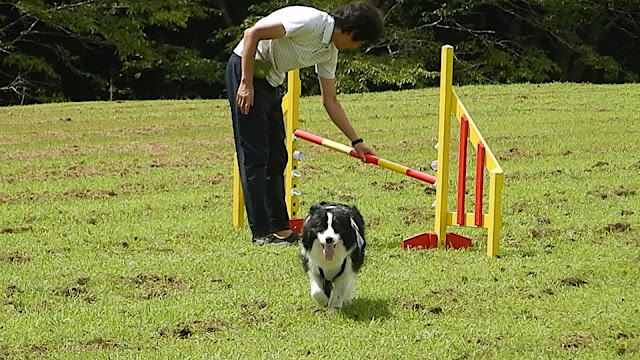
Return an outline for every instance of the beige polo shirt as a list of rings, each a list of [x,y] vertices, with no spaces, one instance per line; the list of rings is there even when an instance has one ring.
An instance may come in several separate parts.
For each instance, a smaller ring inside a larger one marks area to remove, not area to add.
[[[282,84],[288,71],[315,65],[316,72],[320,77],[331,79],[335,78],[338,56],[338,50],[330,40],[333,33],[335,22],[330,15],[314,8],[301,6],[291,6],[277,10],[259,21],[255,24],[282,24],[286,32],[283,38],[259,41],[257,48],[256,60],[266,60],[273,65],[266,78],[269,83],[274,87]],[[241,57],[244,44],[244,38],[233,51]]]

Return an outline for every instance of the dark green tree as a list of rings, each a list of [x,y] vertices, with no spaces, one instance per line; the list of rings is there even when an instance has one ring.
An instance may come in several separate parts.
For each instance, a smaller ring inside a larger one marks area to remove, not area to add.
[[[11,0],[0,5],[0,103],[8,104],[63,100],[104,99],[141,97],[135,87],[136,80],[140,80],[147,73],[154,73],[161,78],[160,83],[186,83],[190,81],[214,83],[221,72],[219,63],[202,57],[198,49],[180,45],[180,41],[171,42],[171,35],[187,27],[191,20],[218,16],[199,1],[183,0],[137,0],[77,1]]]

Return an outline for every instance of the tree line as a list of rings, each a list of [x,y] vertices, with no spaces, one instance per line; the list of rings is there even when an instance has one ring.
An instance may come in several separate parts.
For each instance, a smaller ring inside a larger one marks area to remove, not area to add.
[[[329,11],[349,0],[110,0],[96,1],[0,0],[0,105],[66,101],[183,98],[224,98],[224,71],[229,54],[241,37],[243,30],[275,9],[289,5],[307,5]],[[454,81],[458,84],[537,83],[558,81],[605,83],[639,82],[640,78],[640,0],[450,0],[446,2],[425,0],[369,0],[383,11],[386,24],[385,36],[377,42],[340,55],[336,85],[342,93],[418,88],[437,85],[441,45],[448,44],[455,46],[456,68]],[[319,90],[312,68],[301,71],[304,94],[314,94]]]

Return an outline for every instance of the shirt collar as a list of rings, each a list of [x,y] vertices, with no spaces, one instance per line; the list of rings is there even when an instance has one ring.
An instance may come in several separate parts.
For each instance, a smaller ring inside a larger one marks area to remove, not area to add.
[[[335,25],[335,21],[333,17],[329,15],[327,15],[322,41],[326,44],[329,44],[334,30]]]

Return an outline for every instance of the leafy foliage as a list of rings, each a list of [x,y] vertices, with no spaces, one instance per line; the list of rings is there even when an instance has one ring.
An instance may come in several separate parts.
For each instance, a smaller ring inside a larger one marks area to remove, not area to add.
[[[328,11],[352,0],[137,0],[77,1],[10,0],[0,5],[0,105],[58,100],[221,97],[224,92],[224,67],[230,53],[242,36],[242,31],[275,9],[289,5],[308,5]],[[603,83],[638,82],[640,76],[640,0],[575,1],[551,0],[526,1],[518,0],[452,0],[445,3],[431,0],[369,0],[383,11],[386,23],[386,32],[383,38],[352,53],[342,53],[339,67],[338,90],[342,93],[425,87],[437,84],[434,76],[439,69],[441,45],[454,44],[456,56],[455,80],[458,84],[569,81]],[[318,93],[318,84],[312,70],[304,69],[302,73],[305,94]]]
[[[48,96],[59,91],[70,94],[90,88],[92,97],[101,97],[121,85],[118,79],[129,79],[123,86],[131,86],[130,79],[140,79],[140,72],[153,69],[172,73],[172,77],[189,78],[212,82],[211,72],[195,76],[186,64],[195,57],[200,57],[197,49],[189,49],[181,46],[166,46],[165,32],[185,29],[190,19],[207,17],[208,11],[199,1],[148,1],[144,0],[104,1],[65,1],[54,4],[38,0],[3,2],[0,9],[5,16],[0,19],[0,60],[4,66],[0,74],[0,100],[5,103],[46,101]],[[70,85],[77,80],[83,84]],[[42,93],[33,92],[37,87]],[[175,52],[176,47],[183,49]]]

